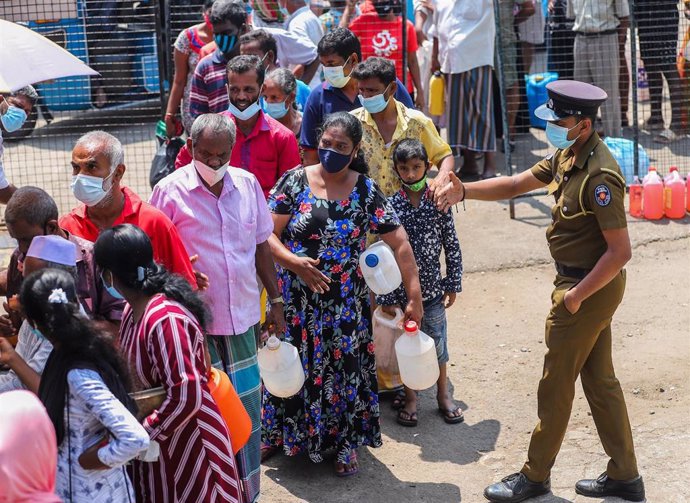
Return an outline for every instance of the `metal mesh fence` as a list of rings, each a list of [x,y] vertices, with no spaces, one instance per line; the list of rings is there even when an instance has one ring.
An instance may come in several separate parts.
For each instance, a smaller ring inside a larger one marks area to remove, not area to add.
[[[124,144],[127,170],[123,182],[145,198],[149,195],[148,176],[149,166],[158,145],[155,136],[155,125],[161,114],[161,88],[167,88],[170,77],[169,51],[164,51],[160,62],[158,48],[162,39],[168,47],[172,43],[164,34],[201,20],[200,2],[164,2],[159,6],[155,1],[91,0],[7,0],[0,3],[0,17],[23,24],[47,37],[81,59],[100,73],[100,77],[74,77],[36,84],[41,99],[23,128],[14,134],[3,133],[5,144],[4,162],[8,179],[18,186],[37,185],[48,191],[55,199],[61,212],[67,212],[77,204],[70,191],[72,147],[79,136],[92,129],[103,129],[113,134]]]
[[[545,83],[554,78],[572,78],[590,81],[606,89],[616,102],[617,118],[604,109],[596,128],[614,139],[630,140],[632,144],[623,146],[628,171],[644,174],[649,165],[655,165],[663,175],[674,164],[686,176],[690,170],[690,64],[687,60],[690,55],[690,4],[667,0],[523,0],[475,0],[484,10],[493,8],[497,31],[493,84],[494,118],[498,150],[495,161],[499,171],[525,170],[554,149],[547,143],[543,126],[531,112],[546,99]],[[127,171],[123,182],[145,198],[149,195],[148,176],[150,163],[158,146],[155,136],[156,122],[162,117],[173,72],[173,45],[180,31],[202,21],[201,0],[151,0],[147,2],[123,0],[6,0],[0,3],[0,17],[23,23],[61,45],[101,73],[100,77],[75,77],[36,85],[42,99],[20,133],[5,134],[5,164],[8,177],[17,186],[31,184],[43,187],[54,196],[62,213],[77,204],[69,189],[71,150],[77,137],[90,129],[105,129],[119,138],[125,146]],[[422,89],[428,94],[431,60],[431,39],[428,28],[433,15],[433,2],[401,0],[394,21],[383,22],[371,0],[360,2],[349,24],[362,43],[363,57],[382,56],[395,61],[398,76],[412,92],[418,92],[416,81],[417,67]],[[328,6],[313,0],[312,10],[323,19],[324,32],[338,23],[345,3],[334,1]],[[421,8],[429,13],[427,25],[403,30]],[[445,135],[447,125],[442,118],[436,118]],[[630,30],[619,29],[620,22],[630,24]],[[602,50],[603,38],[614,42]],[[451,146],[460,147],[454,139],[448,139]],[[447,94],[446,107],[453,102]],[[633,156],[637,143],[642,148]],[[618,72],[617,85],[611,84]],[[535,12],[524,16],[527,8]]]
[[[554,149],[546,141],[543,124],[533,114],[534,108],[547,100],[545,85],[551,80],[559,78],[587,81],[605,89],[610,97],[606,106],[602,106],[596,127],[618,159],[630,183],[634,173],[645,174],[649,166],[656,166],[662,175],[675,165],[683,175],[690,173],[690,130],[689,111],[690,75],[688,63],[681,60],[688,52],[690,22],[686,17],[683,4],[672,0],[584,0],[535,0],[535,13],[522,22],[519,13],[526,5],[518,0],[496,0],[497,24],[505,40],[496,42],[502,61],[496,68],[498,84],[505,86],[511,72],[517,71],[517,90],[504,89],[505,107],[497,100],[496,122],[499,138],[509,129],[508,141],[499,141],[502,150],[509,146],[510,155],[498,161],[507,171],[527,169]],[[500,16],[500,10],[512,12],[513,16]],[[501,86],[495,85],[494,91],[500,98]],[[634,156],[636,144],[640,147]]]

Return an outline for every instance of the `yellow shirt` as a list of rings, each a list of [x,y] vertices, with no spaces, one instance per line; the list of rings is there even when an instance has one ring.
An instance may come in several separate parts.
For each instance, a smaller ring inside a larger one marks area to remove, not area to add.
[[[401,188],[400,180],[393,166],[392,155],[395,147],[401,139],[412,138],[420,140],[426,149],[430,162],[438,167],[444,158],[452,154],[451,148],[440,136],[431,119],[419,111],[405,107],[402,103],[395,101],[398,114],[397,125],[390,143],[386,145],[371,114],[363,108],[356,109],[350,112],[362,122],[363,134],[361,145],[369,170],[369,176],[376,181],[386,197],[390,197]]]

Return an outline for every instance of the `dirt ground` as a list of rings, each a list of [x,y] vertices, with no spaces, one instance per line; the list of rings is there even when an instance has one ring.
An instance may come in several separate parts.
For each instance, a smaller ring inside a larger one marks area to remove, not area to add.
[[[554,275],[543,233],[548,221],[548,198],[529,199],[516,204],[517,221],[508,220],[507,204],[470,202],[456,217],[466,272],[459,301],[448,311],[450,365],[449,374],[454,387],[454,398],[465,408],[465,424],[448,426],[437,416],[433,389],[421,392],[420,423],[416,429],[397,425],[389,400],[382,402],[382,427],[384,443],[380,449],[360,449],[360,474],[345,480],[334,477],[331,459],[317,466],[304,457],[275,456],[263,466],[262,502],[457,502],[472,503],[485,501],[482,494],[484,486],[520,469],[524,461],[531,432],[536,423],[536,391],[545,352],[543,322],[550,306],[551,283]],[[628,266],[626,296],[614,319],[614,362],[627,400],[640,468],[646,484],[648,503],[690,503],[690,490],[684,480],[690,472],[690,250],[690,218],[681,221],[657,223],[630,221],[629,226],[635,252]],[[578,382],[570,425],[552,473],[553,494],[532,500],[539,503],[597,502],[616,503],[619,499],[594,500],[575,495],[574,483],[582,477],[595,477],[605,470],[607,460]]]
[[[382,402],[383,447],[360,450],[360,473],[348,479],[335,478],[331,459],[317,466],[303,457],[290,458],[280,455],[270,459],[262,469],[262,503],[415,502],[454,503],[478,503],[483,501],[483,487],[521,468],[532,429],[536,423],[536,391],[545,350],[542,324],[550,306],[550,294],[554,271],[543,234],[549,220],[550,199],[543,197],[520,200],[516,205],[517,220],[509,220],[507,203],[467,202],[467,209],[455,215],[464,258],[464,290],[448,313],[450,365],[449,372],[456,400],[464,407],[466,420],[462,425],[446,425],[436,413],[433,389],[421,393],[419,427],[412,429],[398,426],[388,399]],[[641,472],[644,476],[649,503],[690,503],[690,490],[684,480],[690,471],[690,217],[680,221],[648,222],[628,219],[634,251],[628,270],[626,296],[614,319],[614,362],[626,396]],[[607,458],[601,446],[584,397],[578,384],[570,425],[552,475],[553,494],[533,500],[538,503],[601,502],[576,496],[573,487],[578,478],[598,476],[605,469]],[[13,244],[5,232],[0,234],[0,253],[6,265]],[[621,502],[610,497],[605,503]]]

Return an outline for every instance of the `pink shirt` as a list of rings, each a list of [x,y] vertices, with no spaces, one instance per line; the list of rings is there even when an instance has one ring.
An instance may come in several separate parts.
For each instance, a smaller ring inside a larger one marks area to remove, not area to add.
[[[257,244],[265,242],[273,231],[273,222],[260,186],[255,176],[245,170],[230,167],[223,179],[223,187],[219,198],[215,197],[204,185],[192,164],[188,164],[162,180],[155,186],[149,202],[168,216],[177,229],[190,255],[198,255],[195,269],[209,276],[210,288],[202,293],[213,318],[206,331],[213,335],[227,335],[244,333],[260,320],[260,298],[256,277],[255,254]]]
[[[260,111],[258,120],[249,135],[245,136],[238,126],[236,133],[236,141],[232,150],[230,164],[248,171],[255,175],[259,182],[263,191],[264,197],[268,197],[269,192],[284,173],[300,165],[301,161],[298,145],[294,133],[276,120]],[[175,164],[176,169],[189,164],[192,160],[191,153],[185,144],[179,152]],[[226,111],[221,113],[236,123],[235,118],[230,112]]]

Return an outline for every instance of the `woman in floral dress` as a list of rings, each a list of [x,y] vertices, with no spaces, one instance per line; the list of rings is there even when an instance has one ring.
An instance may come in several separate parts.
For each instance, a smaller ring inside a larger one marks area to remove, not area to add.
[[[349,113],[335,113],[326,118],[319,144],[319,164],[289,171],[280,180],[268,198],[274,221],[274,234],[270,239],[273,255],[280,267],[280,279],[288,327],[284,339],[297,346],[307,378],[303,389],[294,397],[281,399],[264,392],[262,439],[265,457],[280,448],[289,456],[305,451],[313,462],[322,462],[325,449],[336,449],[335,471],[338,476],[348,476],[357,472],[356,450],[360,445],[381,446],[375,360],[372,338],[369,293],[358,265],[360,253],[365,249],[367,232],[378,234],[393,250],[403,276],[404,286],[413,292],[406,308],[406,318],[420,322],[422,315],[421,297],[416,265],[408,239],[396,216],[375,183],[366,174],[366,165],[359,154],[362,131],[360,122]]]

